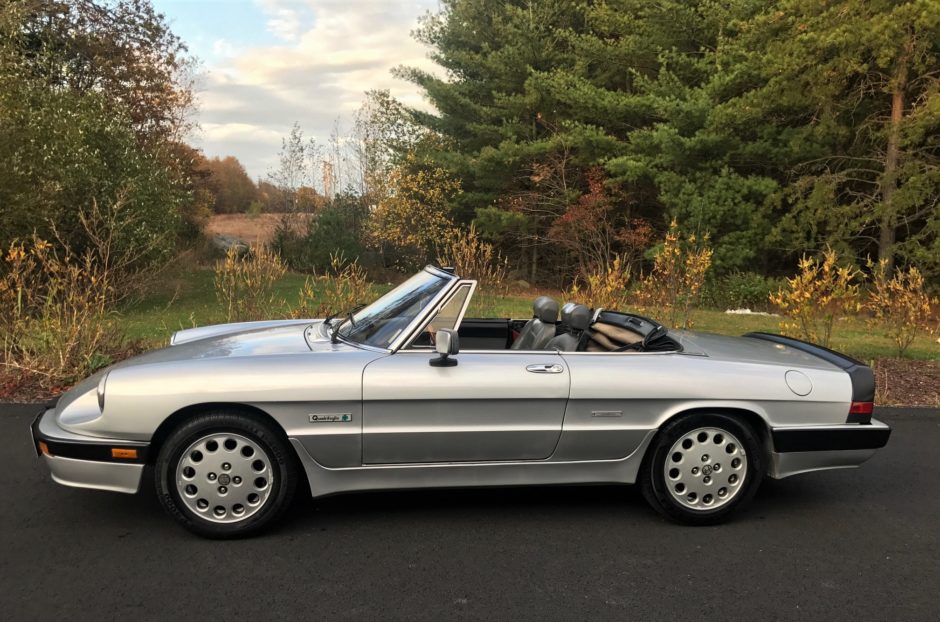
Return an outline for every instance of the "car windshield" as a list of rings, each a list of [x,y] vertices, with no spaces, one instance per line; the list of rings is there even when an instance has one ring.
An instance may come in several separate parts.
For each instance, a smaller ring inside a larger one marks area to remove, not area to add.
[[[381,348],[388,348],[391,344],[412,322],[431,301],[447,286],[451,279],[423,270],[410,278],[368,306],[354,313],[351,319],[345,319],[338,329],[337,335],[347,340]]]

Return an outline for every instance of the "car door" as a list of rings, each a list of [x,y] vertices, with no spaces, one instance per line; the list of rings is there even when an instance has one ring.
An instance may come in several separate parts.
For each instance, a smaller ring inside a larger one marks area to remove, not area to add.
[[[437,354],[424,350],[402,350],[369,363],[363,374],[363,463],[374,464],[537,460],[551,456],[560,436],[570,384],[570,376],[565,362],[557,352],[494,351],[464,351],[454,356],[458,365],[451,367],[431,367],[428,362]]]

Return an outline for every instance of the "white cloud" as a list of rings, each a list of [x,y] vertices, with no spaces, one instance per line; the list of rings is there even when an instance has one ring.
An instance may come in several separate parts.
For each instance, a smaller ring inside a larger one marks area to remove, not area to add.
[[[258,0],[258,4],[268,17],[266,25],[269,32],[286,41],[295,41],[300,35],[302,31],[302,14],[301,7],[305,3],[287,0]]]
[[[236,56],[236,49],[230,42],[225,39],[218,39],[213,41],[212,48],[213,55],[216,57],[229,58]]]
[[[411,38],[410,31],[416,26],[417,18],[429,9],[436,10],[436,1],[388,2],[370,0],[314,1],[258,0],[269,22],[257,26],[269,29],[281,39],[277,45],[248,47],[239,42],[220,38],[213,47],[216,54],[207,65],[208,71],[200,97],[202,134],[195,141],[211,156],[236,155],[254,178],[265,175],[276,158],[281,136],[286,135],[292,123],[298,122],[307,135],[325,143],[338,116],[348,125],[366,90],[387,89],[411,106],[422,102],[417,87],[393,77],[390,70],[399,65],[434,69],[427,57],[428,50]]]
[[[261,142],[276,145],[280,143],[281,133],[255,125],[244,123],[212,123],[203,125],[202,130],[207,140],[215,142],[233,141],[254,142]]]

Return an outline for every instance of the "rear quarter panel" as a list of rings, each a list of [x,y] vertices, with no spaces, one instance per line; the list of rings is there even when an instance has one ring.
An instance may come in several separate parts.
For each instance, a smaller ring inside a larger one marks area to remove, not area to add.
[[[675,415],[691,409],[723,408],[743,409],[758,414],[769,427],[845,423],[851,394],[851,384],[848,375],[834,366],[805,367],[712,359],[706,356],[677,353],[562,353],[571,373],[571,392],[565,415],[562,434],[553,459],[611,459],[627,456],[638,447],[647,432],[658,428]],[[812,390],[805,396],[796,395],[787,385],[785,375],[788,370],[799,370],[811,380]]]

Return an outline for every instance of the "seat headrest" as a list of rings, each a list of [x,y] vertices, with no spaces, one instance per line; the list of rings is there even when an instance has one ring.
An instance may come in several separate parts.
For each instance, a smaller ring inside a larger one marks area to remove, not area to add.
[[[592,314],[590,309],[584,305],[573,303],[566,303],[561,310],[562,319],[571,329],[582,331],[587,329],[590,325],[592,318]]]
[[[541,321],[554,324],[557,319],[559,309],[559,305],[555,300],[548,296],[540,296],[534,301],[533,306],[534,316]]]

